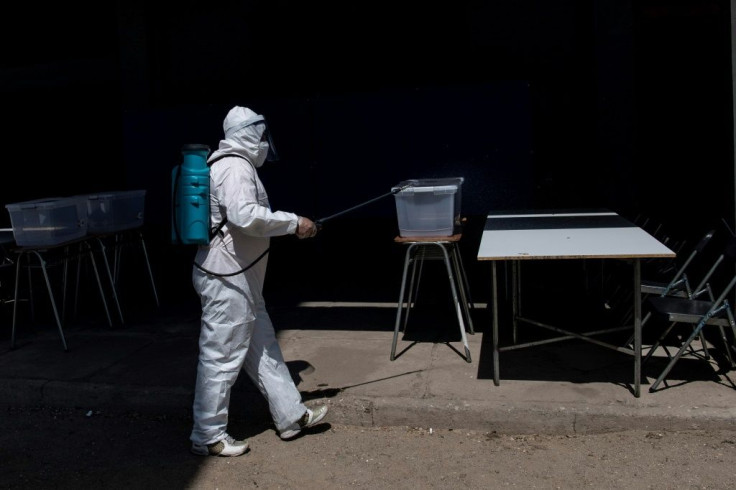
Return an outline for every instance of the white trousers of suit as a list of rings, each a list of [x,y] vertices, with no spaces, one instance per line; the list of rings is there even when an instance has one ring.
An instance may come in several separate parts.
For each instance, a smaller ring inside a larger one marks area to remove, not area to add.
[[[199,355],[193,407],[193,428],[190,439],[197,444],[209,444],[224,439],[227,430],[231,390],[242,368],[267,400],[272,418],[277,430],[281,431],[299,419],[306,412],[306,407],[285,363],[260,291],[251,291],[247,277],[251,271],[231,277],[213,277],[194,268],[193,283],[202,303],[201,330],[199,340]]]

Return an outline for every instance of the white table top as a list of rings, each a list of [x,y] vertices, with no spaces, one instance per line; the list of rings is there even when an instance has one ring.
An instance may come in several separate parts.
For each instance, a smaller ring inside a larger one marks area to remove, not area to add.
[[[550,212],[493,213],[488,215],[477,255],[478,260],[590,259],[597,258],[675,258],[675,253],[644,230],[615,213],[608,211],[572,212]]]

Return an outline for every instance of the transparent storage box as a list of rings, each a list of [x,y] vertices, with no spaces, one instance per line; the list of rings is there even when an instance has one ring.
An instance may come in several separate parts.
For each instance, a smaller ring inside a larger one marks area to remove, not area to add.
[[[144,221],[145,190],[124,191],[90,194],[81,196],[86,202],[88,221],[88,233],[93,234],[111,233],[129,229],[133,229],[142,226]]]
[[[455,233],[459,225],[461,208],[461,191],[464,178],[460,177],[453,178],[427,179],[419,179],[403,181],[392,188],[395,197],[399,230],[400,236],[407,237],[451,236]]]
[[[9,204],[5,206],[10,215],[14,239],[17,245],[34,247],[56,245],[84,237],[87,232],[87,210],[85,202],[77,197],[63,197],[59,198],[48,198]]]

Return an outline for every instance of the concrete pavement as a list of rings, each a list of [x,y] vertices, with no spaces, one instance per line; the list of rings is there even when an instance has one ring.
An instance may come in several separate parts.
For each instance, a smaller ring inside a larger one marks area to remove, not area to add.
[[[644,365],[641,397],[632,396],[633,358],[581,341],[564,341],[500,354],[500,387],[493,384],[490,314],[484,307],[474,310],[476,334],[468,336],[472,363],[464,361],[456,318],[442,314],[419,315],[404,336],[400,335],[396,360],[389,361],[396,307],[326,304],[312,307],[268,306],[286,359],[307,404],[322,402],[330,404],[330,422],[368,426],[400,425],[413,427],[462,428],[509,433],[585,433],[639,428],[656,431],[713,427],[736,428],[736,393],[731,372],[717,373],[714,361],[710,367],[701,360],[681,359],[664,388],[650,394],[647,389],[664,366],[664,358],[656,357]],[[4,314],[0,351],[0,404],[7,406],[35,406],[42,405],[82,407],[92,411],[127,410],[189,414],[196,370],[198,326],[197,312],[161,309],[141,315],[125,326],[109,327],[103,322],[65,327],[69,350],[65,353],[53,323],[18,325],[16,349],[10,350],[10,326]],[[231,416],[269,417],[262,398],[247,378],[241,375],[233,395]]]

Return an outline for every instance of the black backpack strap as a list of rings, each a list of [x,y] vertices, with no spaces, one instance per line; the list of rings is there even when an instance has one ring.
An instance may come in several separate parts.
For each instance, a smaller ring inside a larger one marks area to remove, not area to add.
[[[228,221],[226,217],[225,217],[222,222],[219,223],[218,226],[210,230],[210,240],[211,240],[219,233],[222,237],[224,234],[220,233],[222,229],[227,222]]]
[[[236,154],[224,154],[209,160],[207,162],[208,167],[212,165],[216,162],[224,158],[229,157],[234,157],[243,159],[247,161],[249,161],[244,156]]]

